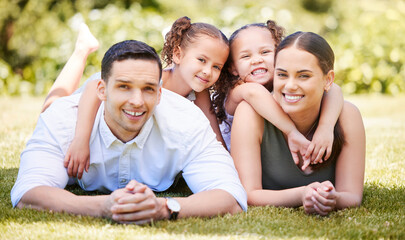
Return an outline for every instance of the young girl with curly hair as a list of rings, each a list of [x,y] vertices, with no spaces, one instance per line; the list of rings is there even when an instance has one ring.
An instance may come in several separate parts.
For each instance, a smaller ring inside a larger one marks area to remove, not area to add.
[[[228,57],[229,52],[228,39],[218,28],[206,23],[192,23],[188,17],[181,17],[174,22],[170,31],[166,34],[162,57],[167,66],[162,75],[163,87],[187,98],[195,103],[205,114],[209,120],[218,140],[224,145],[222,137],[215,114],[212,110],[209,89],[220,77],[222,69]],[[89,143],[93,122],[100,102],[96,94],[96,85],[98,81],[91,81],[87,80],[85,88],[79,103],[78,118],[75,135],[66,155],[64,163],[68,170],[69,176],[76,176],[80,179],[83,173],[89,166]],[[76,49],[72,57],[77,64],[73,64],[69,60],[51,90],[43,107],[43,111],[58,97],[69,95],[78,87],[88,54],[95,48],[88,48],[85,40],[95,39],[86,27],[86,31],[79,32],[79,40],[83,34],[88,36],[76,44]],[[101,79],[100,73],[92,75],[91,79]],[[75,75],[72,82],[72,74]],[[58,89],[59,94],[54,93]]]

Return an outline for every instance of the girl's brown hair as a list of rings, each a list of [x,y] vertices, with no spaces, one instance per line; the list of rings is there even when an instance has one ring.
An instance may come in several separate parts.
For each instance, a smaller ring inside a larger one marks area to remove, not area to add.
[[[166,35],[164,45],[161,54],[163,61],[168,65],[173,64],[173,52],[176,48],[181,47],[184,51],[190,44],[195,42],[197,38],[203,35],[211,37],[217,39],[221,40],[227,45],[229,45],[229,42],[227,38],[219,29],[214,26],[210,24],[204,23],[191,23],[191,19],[185,16],[176,20],[173,24],[170,30]]]
[[[224,105],[226,98],[230,91],[232,89],[238,84],[240,79],[236,76],[233,75],[230,71],[230,67],[232,63],[231,52],[228,60],[223,69],[226,69],[220,74],[223,75],[219,79],[214,85],[213,106],[219,123],[225,121],[227,125],[229,125],[226,121],[227,118]],[[269,20],[265,23],[258,23],[248,24],[236,30],[231,36],[229,40],[229,45],[231,50],[233,44],[235,40],[238,36],[241,31],[254,27],[264,28],[269,30],[275,42],[275,49],[278,45],[281,42],[285,32],[284,28],[280,26],[274,21]],[[270,92],[272,89],[272,84],[269,88]]]

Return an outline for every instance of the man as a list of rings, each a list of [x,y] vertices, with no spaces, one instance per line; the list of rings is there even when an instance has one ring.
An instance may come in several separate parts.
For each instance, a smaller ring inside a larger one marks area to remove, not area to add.
[[[102,62],[102,80],[98,83],[97,90],[99,97],[103,102],[98,111],[92,131],[90,143],[90,168],[77,183],[85,190],[92,191],[113,192],[109,195],[87,196],[78,196],[63,189],[71,181],[63,164],[64,156],[74,136],[80,93],[56,100],[40,117],[33,135],[22,154],[18,178],[11,192],[12,206],[68,212],[76,214],[109,217],[118,222],[142,224],[154,220],[194,216],[211,216],[227,213],[236,213],[247,208],[246,194],[240,182],[231,157],[218,141],[203,113],[188,100],[172,92],[162,89],[160,80],[162,68],[160,60],[154,49],[141,42],[131,40],[115,44],[106,53]],[[177,174],[182,171],[185,180],[194,194],[185,198],[157,198],[152,191],[163,191],[171,186]]]

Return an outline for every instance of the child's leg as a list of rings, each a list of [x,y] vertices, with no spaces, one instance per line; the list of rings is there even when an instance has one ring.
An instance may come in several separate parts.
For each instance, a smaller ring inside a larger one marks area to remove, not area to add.
[[[53,101],[60,97],[66,96],[71,94],[78,88],[84,69],[88,55],[93,52],[99,47],[99,43],[97,39],[93,36],[86,24],[81,24],[79,32],[74,51],[55,81],[48,94],[43,105],[41,112],[45,111]]]

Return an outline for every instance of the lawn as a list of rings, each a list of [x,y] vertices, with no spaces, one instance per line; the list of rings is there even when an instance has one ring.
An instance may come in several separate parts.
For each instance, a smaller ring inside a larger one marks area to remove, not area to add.
[[[405,95],[394,97],[375,95],[347,96],[346,98],[358,106],[363,116],[367,137],[366,171],[363,203],[361,207],[335,212],[327,217],[309,216],[303,213],[302,208],[293,209],[269,207],[250,207],[247,213],[241,213],[233,216],[228,215],[211,218],[198,218],[182,219],[174,222],[166,221],[155,222],[147,226],[120,225],[109,220],[58,213],[42,212],[28,209],[22,210],[12,209],[9,194],[17,176],[19,163],[19,155],[32,132],[36,122],[43,99],[30,97],[10,98],[0,97],[0,154],[0,239],[170,239],[243,239],[290,238],[301,239],[324,238],[332,239],[341,238],[358,238],[377,239],[382,238],[405,239]]]

